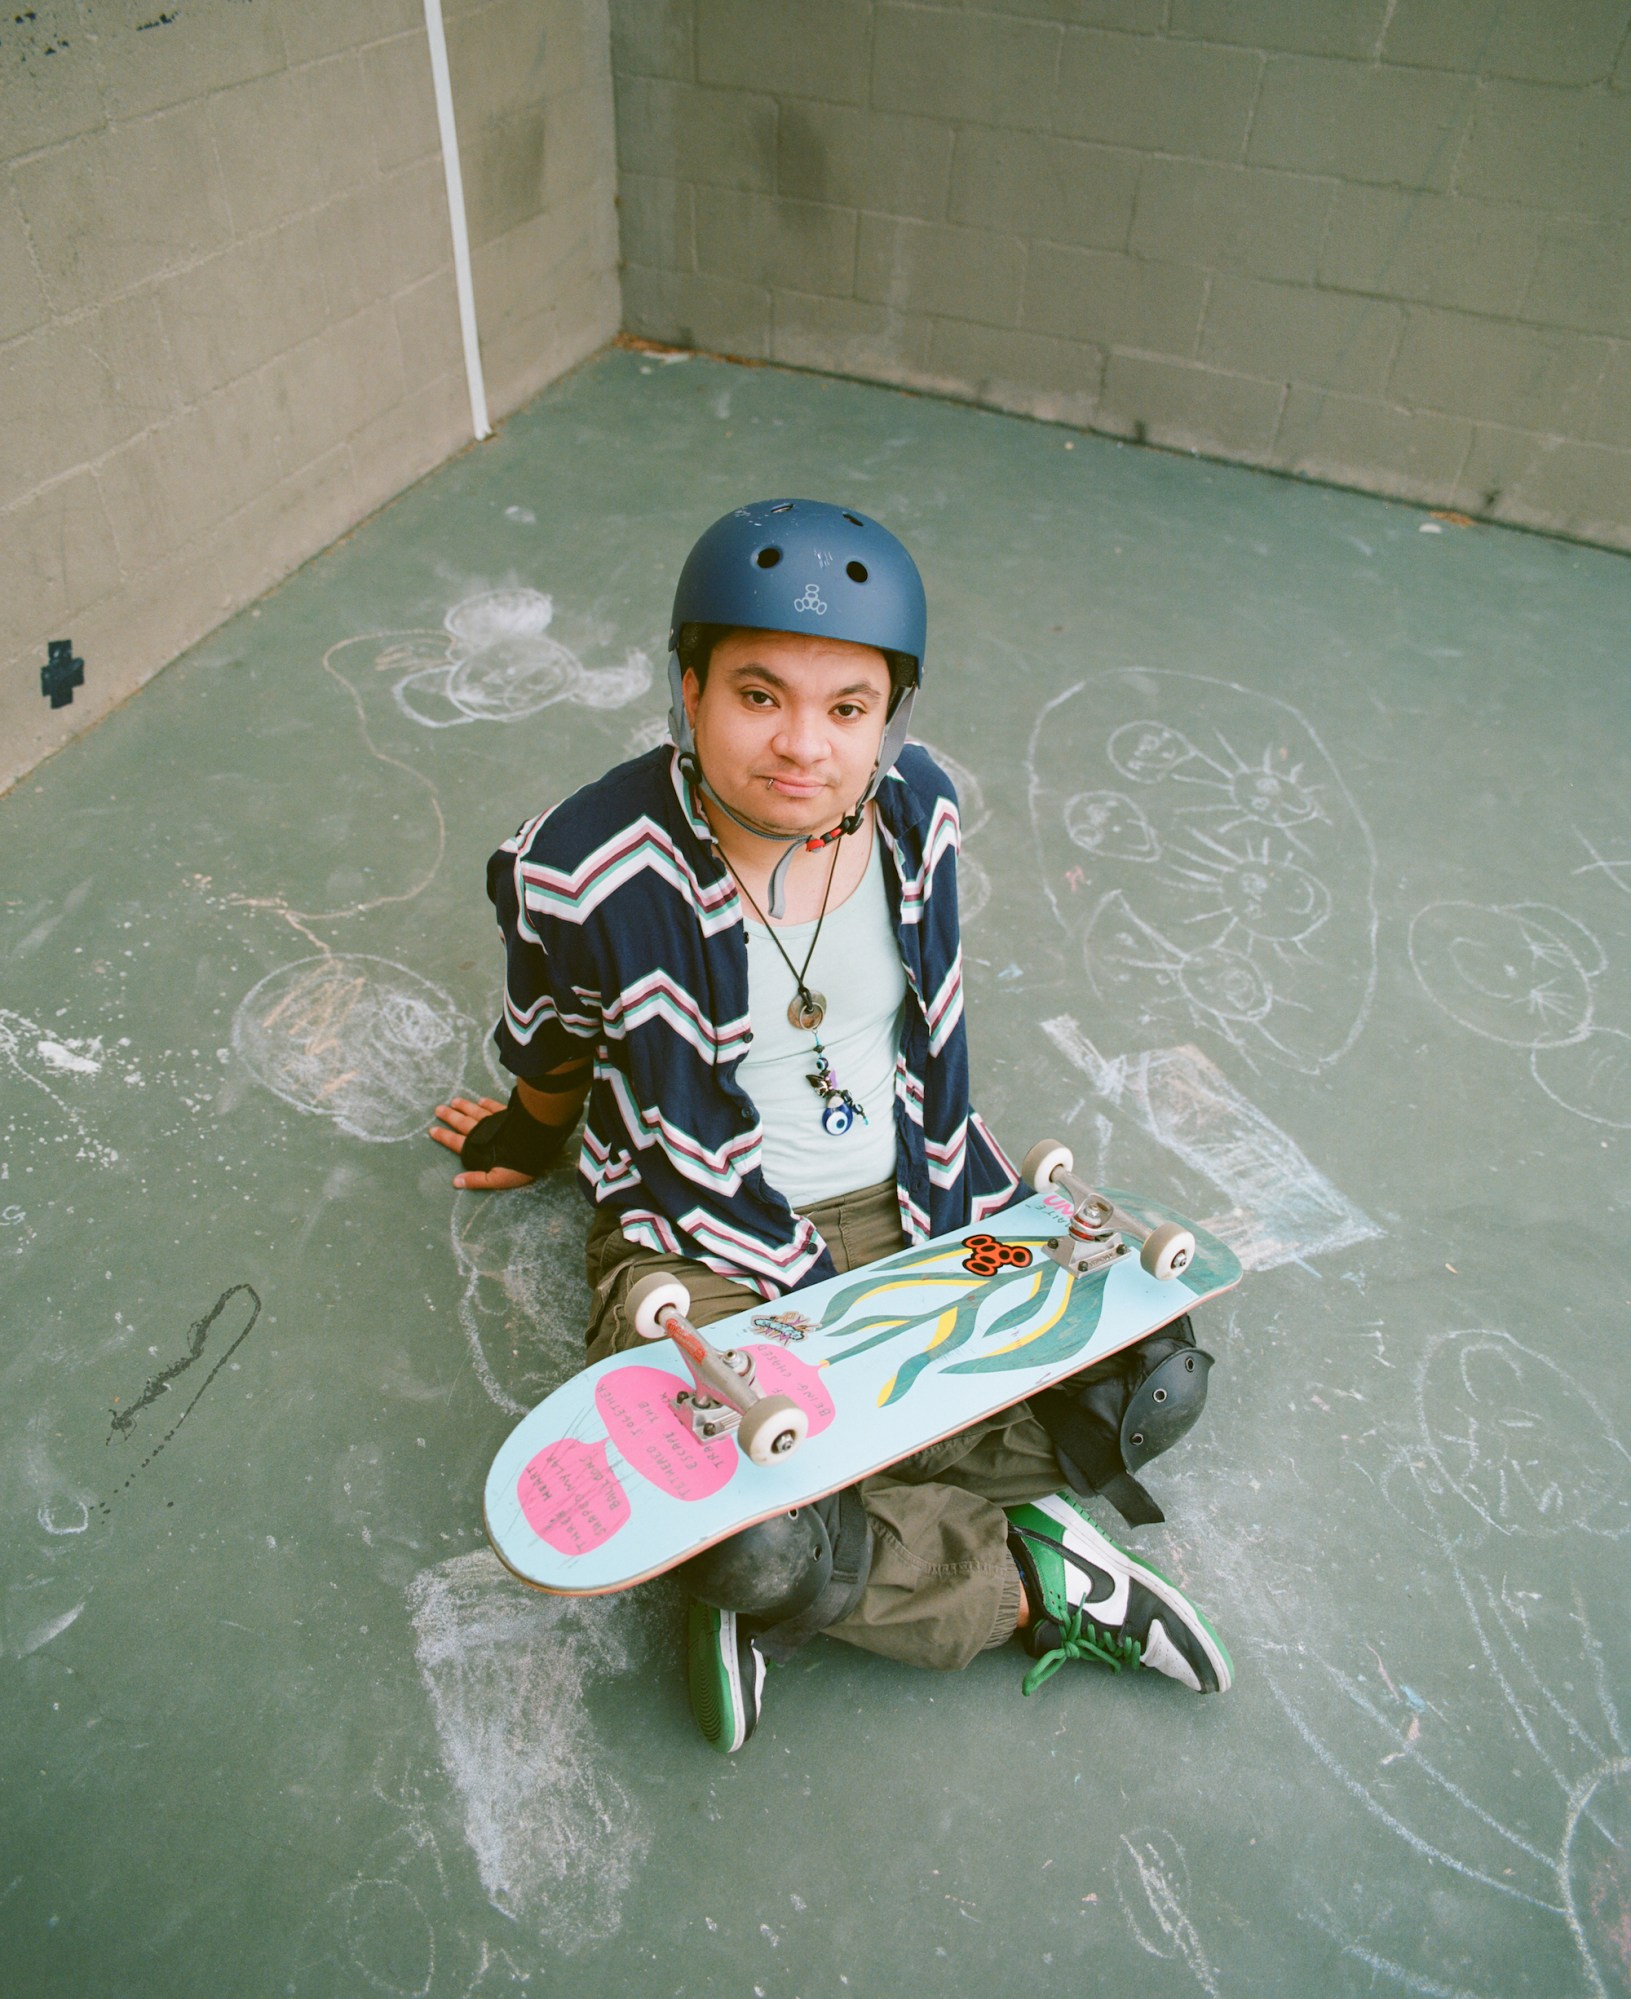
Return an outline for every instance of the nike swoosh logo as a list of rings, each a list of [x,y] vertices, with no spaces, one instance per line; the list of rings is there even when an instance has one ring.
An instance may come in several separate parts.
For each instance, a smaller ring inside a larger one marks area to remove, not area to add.
[[[1067,1563],[1091,1579],[1092,1587],[1088,1594],[1078,1600],[1080,1604],[1090,1606],[1108,1599],[1115,1594],[1115,1583],[1113,1578],[1075,1553],[1062,1543],[1020,1526],[1017,1530],[1022,1539],[1051,1549]]]

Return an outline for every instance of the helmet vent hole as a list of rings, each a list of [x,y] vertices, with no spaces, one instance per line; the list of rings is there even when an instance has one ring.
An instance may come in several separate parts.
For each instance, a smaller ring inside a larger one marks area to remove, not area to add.
[[[757,565],[762,568],[767,569],[775,567],[781,560],[781,550],[773,545],[759,550],[755,558]]]
[[[770,510],[771,515],[778,515],[786,513],[792,510],[793,502],[784,502],[773,506]]]
[[[863,563],[853,560],[846,565],[846,573],[850,579],[858,584],[864,584],[868,579],[868,571]]]
[[[855,514],[845,511],[843,517],[845,519],[858,527],[864,526],[864,522]]]

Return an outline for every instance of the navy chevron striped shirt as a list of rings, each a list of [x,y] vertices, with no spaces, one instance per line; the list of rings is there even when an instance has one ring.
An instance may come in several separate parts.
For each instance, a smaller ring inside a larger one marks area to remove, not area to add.
[[[525,825],[490,858],[487,881],[507,950],[504,1010],[494,1037],[504,1067],[529,1082],[593,1047],[596,1067],[578,1168],[590,1200],[613,1205],[630,1240],[697,1260],[769,1298],[835,1273],[823,1239],[762,1174],[760,1117],[736,1075],[750,1038],[748,967],[742,903],[676,751],[666,746],[620,766]],[[897,1187],[903,1226],[910,1242],[965,1226],[1003,1208],[1015,1195],[1018,1177],[970,1105],[956,883],[959,824],[954,787],[924,749],[908,746],[877,794],[877,822],[907,989],[896,1083]]]

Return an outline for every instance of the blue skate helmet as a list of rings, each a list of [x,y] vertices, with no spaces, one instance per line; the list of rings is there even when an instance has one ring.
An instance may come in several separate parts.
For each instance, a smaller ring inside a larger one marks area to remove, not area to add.
[[[815,848],[859,827],[862,813],[905,745],[917,688],[921,685],[926,638],[926,601],[922,581],[912,556],[889,530],[857,510],[802,499],[774,499],[748,504],[717,520],[693,546],[679,577],[670,622],[671,733],[683,759],[711,800],[747,831],[765,839],[786,840],[786,832],[756,825],[725,805],[701,773],[683,699],[682,633],[692,625],[811,633],[878,648],[889,658],[894,692],[872,779],[850,814],[828,834],[793,841],[771,875],[769,910],[781,914],[784,872],[799,847]]]

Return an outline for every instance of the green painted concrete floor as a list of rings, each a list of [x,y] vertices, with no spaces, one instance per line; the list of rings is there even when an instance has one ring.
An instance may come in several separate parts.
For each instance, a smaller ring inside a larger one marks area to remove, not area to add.
[[[216,634],[0,803],[3,1629],[0,1956],[28,1995],[659,1993],[774,1995],[1077,1993],[1590,1995],[1631,1991],[1631,1651],[1623,1585],[1631,1508],[1626,1252],[1631,1118],[1631,565],[1622,558],[847,382],[619,351],[604,354]],[[521,819],[662,733],[667,596],[690,539],[727,506],[777,491],[844,499],[884,519],[920,556],[932,608],[923,733],[961,785],[970,1031],[981,1109],[1010,1149],[1062,1135],[1090,1176],[1146,1191],[1228,1231],[1251,1268],[1198,1329],[1219,1362],[1203,1427],[1148,1475],[1170,1518],[1136,1542],[1209,1609],[1236,1658],[1236,1689],[1204,1703],[1158,1677],[1073,1668],[1024,1700],[1014,1647],[934,1678],[820,1640],[771,1677],[759,1736],[731,1762],[702,1746],[686,1715],[672,1587],[577,1604],[527,1593],[484,1550],[480,1484],[514,1416],[575,1365],[584,1209],[567,1174],[512,1197],[458,1196],[422,1125],[444,1091],[488,1088],[499,953],[481,883],[484,857]]]

